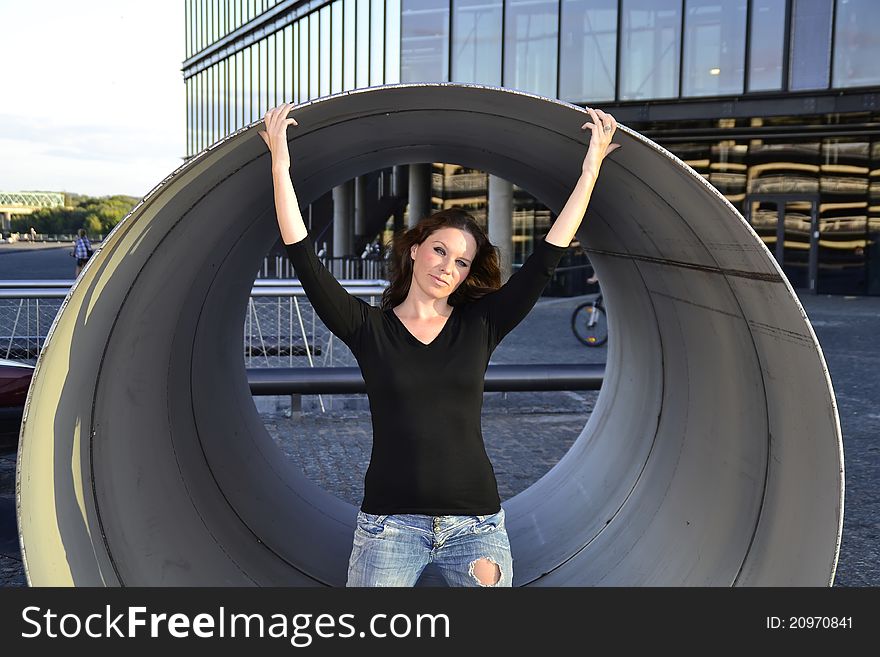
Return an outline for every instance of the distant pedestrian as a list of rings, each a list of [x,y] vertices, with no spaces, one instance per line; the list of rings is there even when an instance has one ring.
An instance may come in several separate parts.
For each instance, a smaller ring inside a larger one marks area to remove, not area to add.
[[[76,260],[75,277],[78,277],[82,269],[93,253],[91,244],[83,228],[78,230],[78,236],[75,240],[72,255]]]

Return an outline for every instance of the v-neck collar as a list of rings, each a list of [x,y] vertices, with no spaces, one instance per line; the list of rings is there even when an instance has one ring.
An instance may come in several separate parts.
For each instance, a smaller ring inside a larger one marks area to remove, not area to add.
[[[456,314],[458,306],[453,306],[450,314],[441,330],[430,343],[425,343],[423,342],[413,335],[402,321],[396,314],[393,308],[388,310],[393,318],[402,329],[410,341],[416,345],[425,348],[430,347],[439,341],[439,340],[449,328],[452,321]]]

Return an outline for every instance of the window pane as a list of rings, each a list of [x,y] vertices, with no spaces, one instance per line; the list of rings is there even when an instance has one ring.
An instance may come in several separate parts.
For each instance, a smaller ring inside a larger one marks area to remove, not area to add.
[[[320,96],[320,73],[319,69],[320,55],[320,24],[318,12],[314,12],[308,16],[309,44],[309,99],[314,99]]]
[[[252,60],[253,46],[249,46],[242,51],[242,107],[241,124],[246,125],[250,123],[251,110],[253,93],[252,90]]]
[[[343,33],[342,14],[343,4],[341,0],[338,0],[331,5],[332,18],[331,41],[332,52],[331,67],[331,80],[330,93],[338,93],[342,91],[342,64],[343,42]]]
[[[305,16],[298,22],[299,46],[299,81],[298,85],[299,97],[299,102],[306,102],[309,98],[309,24],[310,20],[309,16]]]
[[[284,41],[285,35],[285,31],[283,28],[275,33],[275,53],[274,57],[275,65],[275,87],[276,105],[286,102],[289,99],[285,93],[285,73],[286,69],[285,54],[285,45]]]
[[[236,63],[237,59],[235,53],[227,58],[227,80],[228,88],[227,92],[228,98],[228,131],[232,134],[238,127],[236,122],[238,101],[237,92]]]
[[[330,6],[326,5],[319,10],[319,16],[320,35],[319,39],[320,47],[319,69],[320,73],[319,92],[321,96],[326,96],[330,94],[331,80],[330,81],[331,58],[331,48],[330,37],[331,31],[330,10]]]
[[[275,56],[276,66],[276,104],[288,102],[290,98],[286,90],[286,80],[285,78],[288,67],[286,57],[286,42],[287,30],[285,28],[276,32],[276,52]]]
[[[681,0],[623,0],[620,87],[620,100],[674,97],[678,95],[681,18]]]
[[[201,106],[200,111],[201,115],[200,120],[200,151],[209,145],[209,113],[210,103],[208,82],[209,74],[209,70],[204,70],[200,73],[201,81]]]
[[[777,90],[782,88],[782,72],[785,29],[785,0],[753,0],[750,31],[750,48],[749,91]]]
[[[202,10],[202,0],[193,0],[193,8],[194,24],[192,28],[193,54],[201,49],[201,33],[203,17]]]
[[[401,27],[401,82],[432,82],[449,80],[448,56],[449,42],[449,0],[402,0]]]
[[[344,90],[348,91],[355,88],[355,60],[356,52],[355,43],[356,27],[355,23],[356,19],[356,0],[344,0],[344,43],[343,48],[344,70],[343,80]]]
[[[255,107],[256,103],[256,93],[255,88],[258,84],[258,75],[255,75],[254,70],[257,62],[256,51],[256,44],[253,44],[246,49],[245,71],[244,71],[246,82],[245,109],[246,113],[244,118],[245,124],[250,124],[256,111]]]
[[[384,0],[371,0],[370,23],[370,86],[379,85],[384,84]]]
[[[369,31],[370,26],[369,22],[370,0],[357,0],[357,32],[356,39],[357,57],[356,61],[357,65],[357,77],[356,84],[358,88],[369,87],[370,36]]]
[[[237,95],[236,62],[236,56],[231,54],[227,60],[228,106],[228,132],[233,132],[237,129],[236,118],[238,99]]]
[[[191,154],[193,155],[197,153],[199,149],[199,130],[200,94],[199,73],[191,77],[193,88],[193,94],[192,98],[193,102],[192,113],[192,149]]]
[[[385,43],[385,84],[394,84],[400,82],[400,0],[386,0]]]
[[[293,51],[294,55],[293,74],[293,94],[294,102],[301,103],[303,98],[302,91],[302,64],[301,25],[301,21],[293,24]]]
[[[213,67],[215,71],[215,82],[213,102],[215,121],[214,141],[219,141],[225,134],[223,127],[224,115],[223,117],[224,98],[223,75],[224,77],[223,63],[221,61],[216,63]]]
[[[793,0],[792,46],[790,56],[790,88],[794,90],[827,88],[829,79],[831,20],[832,0]]]
[[[456,82],[485,84],[501,86],[502,0],[454,0],[451,61],[452,67],[452,80]]]
[[[562,0],[562,30],[560,48],[560,98],[572,102],[594,102],[598,100],[614,100],[615,90],[618,5],[617,0]]]
[[[198,80],[199,95],[198,108],[198,118],[197,116],[198,127],[196,131],[196,137],[197,141],[196,148],[199,151],[205,147],[205,118],[207,114],[207,110],[208,104],[205,100],[205,81],[207,78],[207,73],[204,71],[200,71],[197,76]]]
[[[206,116],[207,112],[206,87],[206,83],[207,71],[201,71],[198,75],[198,86],[199,90],[198,109],[198,127],[197,131],[198,139],[198,151],[200,151],[205,147],[206,137]]]
[[[746,0],[686,0],[685,27],[684,34],[682,96],[697,96],[739,94],[743,92],[746,13]]]
[[[558,0],[507,0],[506,14],[503,83],[504,87],[522,90],[553,98],[557,96]]]
[[[880,59],[880,4],[875,0],[838,0],[835,24],[833,86],[838,87],[873,85],[880,83],[880,67],[877,63]]]
[[[293,25],[288,25],[284,30],[284,77],[283,88],[284,98],[286,102],[295,102],[295,98],[293,82],[294,61],[293,52]]]
[[[191,0],[186,0],[185,9],[185,49],[184,54],[185,58],[189,58],[191,54],[190,49],[190,40],[191,18],[190,14]]]
[[[237,120],[237,124],[239,128],[245,125],[246,110],[245,106],[247,95],[246,97],[245,70],[245,61],[246,51],[240,51],[237,55]]]
[[[276,65],[276,49],[275,45],[276,39],[276,34],[271,34],[264,40],[265,46],[267,67],[263,71],[262,79],[265,81],[267,102],[264,112],[267,108],[277,106],[275,83],[277,78]]]
[[[188,148],[188,155],[194,155],[197,150],[197,119],[198,97],[197,76],[193,76],[189,78],[189,84],[190,94],[189,98],[190,104],[189,114],[190,126],[190,136]]]
[[[186,146],[186,156],[190,156],[192,153],[192,105],[192,78],[190,78],[185,81],[187,109]]]
[[[226,125],[226,109],[227,105],[226,94],[226,60],[222,58],[217,64],[217,133],[219,140],[227,135]]]
[[[227,92],[229,104],[228,107],[228,132],[233,132],[238,129],[237,120],[237,113],[238,99],[237,92],[238,88],[237,79],[237,54],[231,54],[227,60],[227,79],[228,87]]]
[[[267,58],[267,41],[265,38],[256,44],[258,48],[258,60],[255,68],[254,75],[255,79],[254,83],[257,91],[257,99],[256,113],[251,120],[257,120],[263,117],[268,108],[267,69],[268,69]]]
[[[190,0],[192,4],[191,13],[192,24],[190,29],[191,35],[191,55],[194,54],[200,50],[199,28],[200,26],[200,0]],[[194,80],[194,94],[195,92],[196,84]]]
[[[212,106],[214,117],[214,131],[213,138],[216,143],[223,135],[222,128],[222,89],[221,85],[222,73],[222,67],[221,62],[217,62],[212,67],[214,74],[214,88],[212,102]]]
[[[224,62],[226,78],[226,133],[229,134],[235,131],[236,127],[234,121],[234,117],[236,101],[235,92],[234,63],[234,58],[231,54]]]
[[[207,145],[213,144],[216,140],[216,65],[208,68],[208,91],[207,95],[208,111],[208,138]]]
[[[871,209],[868,202],[871,174],[870,142],[863,137],[823,138],[821,154],[820,188],[818,227],[818,292],[825,294],[864,294],[866,261],[865,252],[868,213]]]

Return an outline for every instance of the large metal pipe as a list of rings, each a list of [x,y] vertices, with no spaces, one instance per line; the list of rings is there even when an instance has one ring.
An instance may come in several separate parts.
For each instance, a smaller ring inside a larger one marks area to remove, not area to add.
[[[606,376],[593,413],[572,448],[544,477],[505,503],[517,585],[828,585],[833,581],[842,527],[843,461],[839,422],[826,363],[803,308],[770,251],[723,196],[679,159],[623,125],[618,129],[619,150],[607,159],[579,234],[603,283],[610,329]],[[250,394],[241,351],[244,316],[257,265],[277,238],[269,156],[254,123],[204,150],[163,180],[108,236],[62,304],[37,364],[22,424],[18,469],[18,513],[27,577],[33,585],[344,585],[357,508],[315,485],[280,452],[262,424]],[[575,185],[589,136],[578,128],[590,116],[574,105],[508,89],[441,83],[392,85],[345,92],[296,107],[298,127],[290,129],[294,184],[303,207],[330,188],[363,173],[396,164],[448,161],[488,171],[526,188],[557,214]]]

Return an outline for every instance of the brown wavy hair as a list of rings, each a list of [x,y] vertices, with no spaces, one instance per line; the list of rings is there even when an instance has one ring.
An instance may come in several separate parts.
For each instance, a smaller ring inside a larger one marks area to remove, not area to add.
[[[492,245],[485,233],[467,211],[458,207],[452,207],[435,213],[419,221],[414,227],[397,233],[393,238],[388,272],[390,283],[383,293],[380,305],[381,309],[391,309],[403,302],[408,295],[412,281],[413,263],[410,252],[412,246],[423,242],[438,229],[453,227],[469,232],[476,240],[477,250],[466,277],[446,301],[452,306],[473,301],[499,288],[501,284],[500,260],[498,247]]]

